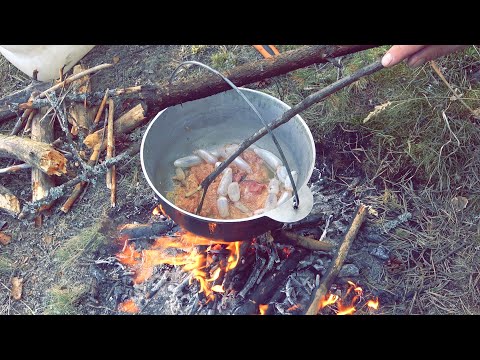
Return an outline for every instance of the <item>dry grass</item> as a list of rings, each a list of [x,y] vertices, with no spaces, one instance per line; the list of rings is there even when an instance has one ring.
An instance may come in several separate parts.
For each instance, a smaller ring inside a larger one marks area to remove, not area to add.
[[[7,258],[3,256],[0,256],[0,274],[12,271],[14,268],[13,262]]]
[[[23,73],[14,66],[0,54],[0,98],[14,91],[24,87],[30,83],[30,78]]]
[[[480,53],[473,47],[463,52],[438,59],[437,63],[456,94],[443,82],[429,64],[417,69],[411,69],[402,64],[379,72],[354,84],[304,112],[302,116],[308,123],[317,142],[335,146],[338,155],[351,156],[363,168],[367,176],[367,182],[355,191],[379,212],[378,224],[407,211],[413,213],[413,218],[390,235],[386,244],[402,264],[399,268],[385,267],[381,284],[369,284],[370,288],[379,287],[388,293],[400,295],[397,304],[382,307],[382,314],[480,314],[479,282],[480,276],[480,122],[472,117],[470,109],[480,109],[480,85],[469,76],[480,68]],[[348,74],[380,57],[389,46],[385,46],[343,58],[343,69],[339,70],[330,64],[308,67],[274,80],[274,85],[264,90],[290,104],[295,104],[313,92]],[[451,206],[451,198],[462,195],[468,199],[467,207],[459,213]],[[365,119],[378,105],[390,103],[364,123]],[[348,133],[350,141],[345,141],[346,136],[339,136],[343,132]]]

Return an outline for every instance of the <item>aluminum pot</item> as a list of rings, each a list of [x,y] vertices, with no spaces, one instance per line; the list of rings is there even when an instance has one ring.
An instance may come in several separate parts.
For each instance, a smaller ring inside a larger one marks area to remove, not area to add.
[[[228,143],[239,143],[264,126],[249,106],[234,89],[205,98],[181,104],[162,110],[150,123],[143,137],[141,147],[141,163],[144,175],[148,183],[158,196],[163,209],[175,222],[183,228],[197,235],[228,241],[239,241],[249,239],[290,222],[301,220],[309,214],[313,206],[313,197],[307,183],[312,173],[315,161],[315,148],[312,134],[303,119],[298,115],[273,131],[281,146],[291,169],[298,172],[297,188],[300,202],[298,209],[293,209],[293,197],[276,208],[262,214],[241,219],[227,220],[204,217],[183,210],[167,199],[166,194],[173,189],[173,178],[175,171],[173,163],[176,159],[192,154],[195,149],[210,148]],[[242,92],[251,102],[267,122],[275,120],[291,107],[274,97],[259,91],[241,88]],[[260,147],[270,151],[278,156],[278,152],[270,136],[266,135],[255,143]]]

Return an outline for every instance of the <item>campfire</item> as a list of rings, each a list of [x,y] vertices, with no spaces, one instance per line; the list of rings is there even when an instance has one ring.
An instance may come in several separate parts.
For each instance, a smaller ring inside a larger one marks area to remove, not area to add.
[[[325,273],[326,266],[319,267],[318,258],[311,257],[303,247],[285,243],[285,232],[269,232],[249,240],[230,242],[199,236],[181,229],[165,214],[160,204],[152,210],[152,222],[148,224],[125,224],[118,227],[118,250],[116,258],[130,276],[132,285],[136,290],[133,295],[118,302],[117,308],[121,313],[139,314],[158,296],[166,298],[166,305],[175,308],[175,313],[186,314],[248,314],[268,315],[279,314],[292,315],[305,313],[315,302],[315,290],[320,284],[320,274]],[[368,294],[355,282],[347,280],[345,284],[331,286],[331,291],[320,299],[317,310],[320,314],[350,315],[360,311],[364,313],[375,313],[379,306],[378,298]],[[173,287],[168,285],[167,277],[175,277],[177,285]],[[320,270],[316,275],[309,268]],[[322,258],[332,256],[324,252]]]

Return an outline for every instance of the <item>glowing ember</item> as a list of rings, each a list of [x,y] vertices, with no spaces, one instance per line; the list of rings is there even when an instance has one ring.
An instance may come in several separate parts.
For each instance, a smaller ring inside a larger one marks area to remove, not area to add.
[[[379,303],[378,298],[374,298],[376,299],[372,299],[367,302],[367,306],[370,308],[377,310],[379,306]]]
[[[287,309],[287,312],[289,312],[299,309],[300,307],[300,306],[296,304]]]
[[[214,300],[215,296],[214,293],[224,293],[225,290],[222,285],[218,283],[223,281],[223,276],[229,271],[236,267],[238,262],[240,242],[229,242],[219,241],[195,235],[185,231],[176,233],[172,236],[165,236],[157,238],[149,249],[144,250],[141,252],[135,250],[135,245],[131,243],[127,245],[128,239],[125,240],[125,246],[116,256],[119,261],[130,268],[134,273],[134,284],[140,284],[152,276],[154,268],[159,265],[166,264],[176,266],[182,266],[182,270],[191,274],[190,283],[196,280],[200,286],[199,292],[203,293],[208,301]],[[228,257],[229,258],[212,265],[213,260],[210,251],[223,251],[228,250]],[[208,251],[199,251],[196,246],[206,246]]]
[[[260,315],[265,315],[267,310],[268,310],[269,305],[267,304],[261,304],[260,303],[259,308]]]
[[[282,250],[286,257],[288,258],[291,253],[291,252],[290,248],[286,247],[285,246]]]
[[[118,310],[122,312],[129,313],[137,313],[139,312],[139,308],[138,307],[132,299],[129,299],[123,302],[118,305]]]
[[[213,234],[217,226],[217,224],[215,223],[209,223],[208,225],[209,229],[209,233],[212,234]]]

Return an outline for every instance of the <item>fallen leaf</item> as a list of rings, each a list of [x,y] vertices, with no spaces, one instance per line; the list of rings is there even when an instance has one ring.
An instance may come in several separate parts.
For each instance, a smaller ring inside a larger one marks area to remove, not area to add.
[[[11,240],[11,236],[6,234],[2,232],[0,232],[0,244],[5,245],[9,244]]]
[[[475,118],[480,119],[480,108],[476,108],[478,109],[473,110],[473,114]]]
[[[369,214],[374,216],[377,217],[378,217],[378,213],[377,210],[375,210],[372,206],[368,206],[368,212]]]
[[[113,63],[116,64],[120,61],[120,58],[118,56],[114,56],[113,59]]]
[[[23,283],[23,279],[22,278],[14,277],[12,279],[12,284],[11,295],[14,300],[20,300],[22,296]]]
[[[460,196],[459,196],[451,199],[451,203],[455,211],[459,212],[466,208],[466,207],[468,203],[468,199],[464,197]]]

